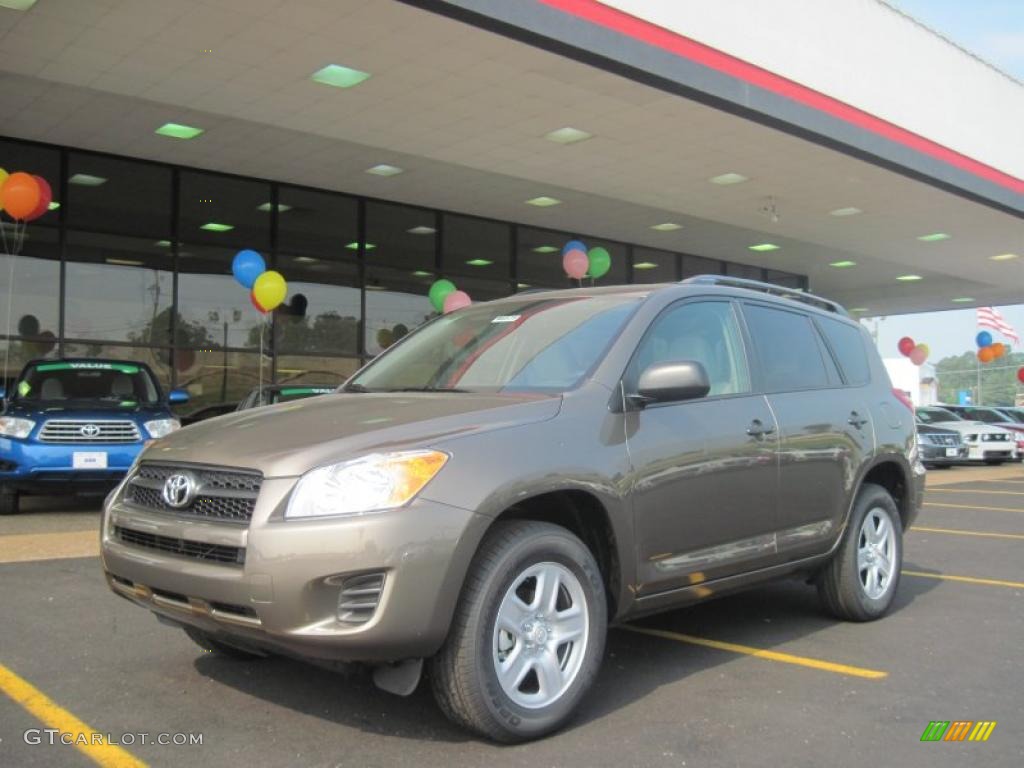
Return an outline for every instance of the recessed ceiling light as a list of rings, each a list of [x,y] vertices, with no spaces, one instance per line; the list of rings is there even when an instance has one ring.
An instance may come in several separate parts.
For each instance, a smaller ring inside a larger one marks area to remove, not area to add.
[[[200,226],[200,229],[212,232],[221,233],[234,229],[233,225],[215,222],[208,222]]]
[[[271,212],[273,208],[273,204],[269,201],[257,206],[257,210],[264,212]],[[277,203],[276,210],[281,213],[291,210],[293,207],[285,204]]]
[[[899,281],[908,282],[919,281],[923,279],[922,276],[914,274],[908,274],[906,275],[902,275],[895,278]]]
[[[531,285],[530,284],[522,283],[517,283],[517,288],[520,289],[526,289],[531,287]]]
[[[990,260],[997,261],[1006,261],[1014,259],[1019,258],[1019,255],[1014,253],[1003,253],[1005,254],[1000,254],[989,257]]]
[[[204,129],[177,123],[169,122],[156,129],[155,133],[163,136],[186,140],[194,138],[204,133]]]
[[[850,268],[856,266],[856,262],[851,260],[842,260],[838,261],[832,262],[829,265],[835,268]]]
[[[394,176],[403,173],[405,169],[389,164],[377,164],[365,170],[366,173],[379,176],[386,177]]]
[[[423,225],[419,225],[411,228],[407,230],[408,233],[416,235],[426,235],[433,234],[437,231],[435,228]]]
[[[925,235],[918,236],[917,239],[924,242],[935,242],[950,239],[951,236],[945,233],[934,233]]]
[[[51,201],[48,205],[48,209],[49,211],[53,211],[59,209],[61,204],[59,202],[55,201]]]
[[[780,246],[770,243],[764,243],[748,246],[749,250],[760,252],[766,252],[778,250],[780,249]]]
[[[730,172],[709,178],[709,181],[717,185],[732,185],[749,181],[749,178],[739,173]]]
[[[159,240],[154,243],[155,247],[167,248],[171,247],[172,243],[170,240],[162,239],[164,240]]]
[[[862,307],[849,308],[848,312],[863,313],[868,312],[870,308]]]
[[[359,250],[359,242],[349,242],[345,247],[346,249],[353,250]],[[372,243],[365,243],[365,250],[369,251],[374,249],[378,246]]]
[[[72,184],[81,186],[94,187],[99,186],[107,182],[106,178],[94,175],[81,173],[76,173],[69,178],[69,183]]]
[[[539,196],[525,201],[526,204],[538,207],[549,207],[559,205],[562,201],[556,198],[545,196]]]
[[[493,264],[493,261],[481,258],[474,258],[476,259],[469,260],[465,262],[467,265],[476,266],[488,266]]]
[[[855,207],[843,207],[830,211],[830,215],[836,217],[847,217],[857,215],[864,212],[860,209]]]
[[[951,299],[952,303],[970,303],[975,301],[975,299],[971,297],[959,297]]]
[[[434,276],[432,272],[421,270],[417,270],[410,273],[416,277],[429,277]]]
[[[644,261],[645,262],[638,262],[633,264],[633,270],[645,270],[654,269],[660,266],[656,263]]]
[[[545,134],[544,138],[550,141],[561,144],[570,144],[580,142],[592,138],[593,134],[573,127],[565,127],[557,129]]]
[[[105,258],[106,263],[113,265],[130,266],[142,266],[143,262],[135,260],[131,260],[112,258]]]
[[[683,225],[670,222],[658,224],[649,227],[653,230],[664,232],[676,231],[683,228]]]
[[[339,88],[349,88],[357,85],[368,79],[372,74],[363,71],[335,64],[330,64],[313,73],[311,80],[326,85]]]
[[[306,256],[296,256],[294,260],[300,263],[311,263],[319,261],[317,258]]]
[[[556,252],[559,250],[558,248],[553,246],[547,245],[542,245],[536,247],[531,250],[534,252],[544,254]]]
[[[30,9],[38,0],[0,0],[0,7],[7,8],[12,10],[23,11]]]

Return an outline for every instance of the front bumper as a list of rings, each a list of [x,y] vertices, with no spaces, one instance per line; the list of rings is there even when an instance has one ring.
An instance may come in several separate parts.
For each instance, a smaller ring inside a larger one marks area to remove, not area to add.
[[[953,464],[965,461],[968,457],[968,447],[964,445],[954,447],[952,446],[942,446],[929,443],[918,443],[920,459],[923,463],[931,465],[948,464]],[[956,455],[950,456],[948,455],[948,450],[954,450]]]
[[[114,485],[123,478],[144,446],[143,442],[122,444],[68,444],[46,443],[10,438],[0,438],[0,484],[12,490],[31,493],[66,493],[90,490],[100,491]],[[105,453],[105,467],[84,469],[74,467],[76,453]]]
[[[984,441],[968,444],[969,452],[968,459],[971,461],[985,461],[996,460],[1011,461],[1016,458],[1016,444],[1012,441]]]
[[[469,511],[421,499],[400,510],[356,517],[299,521],[282,519],[279,513],[296,479],[265,479],[249,526],[184,518],[172,514],[138,509],[115,498],[103,513],[102,563],[113,591],[177,623],[191,625],[239,645],[295,656],[337,661],[389,661],[434,655],[444,641],[468,564],[489,521]],[[216,563],[130,544],[120,538],[117,528],[178,540],[244,549],[244,564]],[[383,573],[383,589],[370,619],[355,625],[338,618],[341,588],[351,576]]]

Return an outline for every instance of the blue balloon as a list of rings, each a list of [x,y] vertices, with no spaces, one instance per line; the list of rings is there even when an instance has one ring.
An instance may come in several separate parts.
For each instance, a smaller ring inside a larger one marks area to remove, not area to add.
[[[564,245],[562,251],[563,257],[568,252],[574,250],[579,250],[585,253],[588,251],[587,246],[582,242],[578,240],[571,240]]]
[[[235,278],[243,287],[251,290],[256,280],[266,269],[265,261],[259,253],[249,248],[238,252],[233,260],[232,271]]]
[[[976,337],[976,343],[979,348],[983,348],[991,345],[993,341],[992,336],[988,331],[980,331]]]

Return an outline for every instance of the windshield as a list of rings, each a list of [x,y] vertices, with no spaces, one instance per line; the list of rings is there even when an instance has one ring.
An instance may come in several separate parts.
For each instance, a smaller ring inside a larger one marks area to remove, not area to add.
[[[480,305],[438,318],[380,357],[346,386],[349,391],[528,391],[561,392],[575,387],[596,365],[640,300],[635,296],[589,296],[550,298],[536,296],[518,301]]]
[[[964,418],[971,419],[988,423],[998,423],[1008,421],[1003,415],[995,411],[984,408],[966,408],[963,412]]]
[[[1024,410],[1013,408],[1015,409],[1003,409],[1001,412],[1006,414],[1012,421],[1019,423],[1024,423]]]
[[[27,368],[16,386],[15,397],[18,401],[29,403],[94,403],[98,401],[127,407],[142,404],[157,404],[159,400],[159,390],[148,371],[138,365],[129,363],[89,361],[38,363]]]
[[[916,413],[919,421],[926,424],[963,420],[960,417],[949,411],[939,408],[919,408]]]

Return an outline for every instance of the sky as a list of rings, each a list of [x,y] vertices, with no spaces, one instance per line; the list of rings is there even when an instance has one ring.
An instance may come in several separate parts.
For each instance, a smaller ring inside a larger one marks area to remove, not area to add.
[[[1024,83],[1024,0],[887,0],[892,4],[954,42],[979,56]]]

